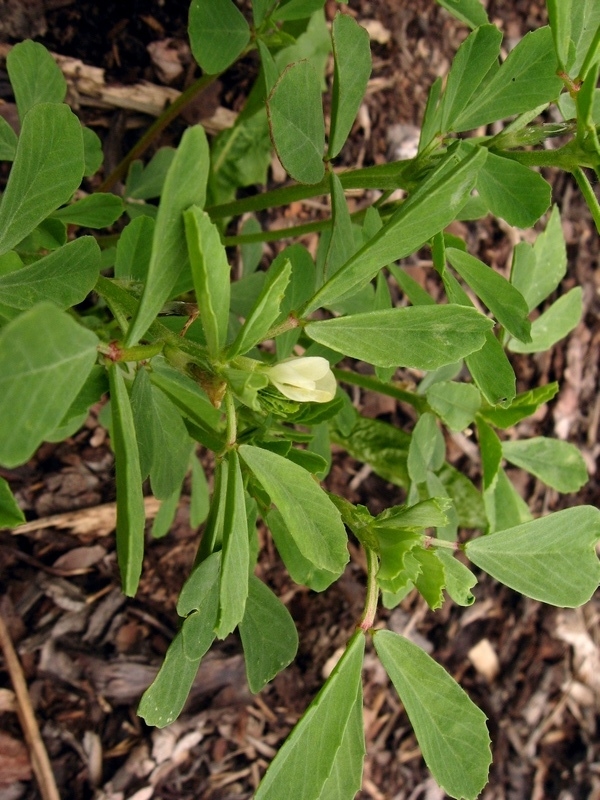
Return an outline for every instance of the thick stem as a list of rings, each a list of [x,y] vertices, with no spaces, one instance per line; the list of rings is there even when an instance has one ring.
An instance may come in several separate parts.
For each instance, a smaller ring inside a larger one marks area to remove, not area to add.
[[[367,563],[367,591],[363,613],[357,627],[366,632],[370,630],[373,626],[376,614],[379,594],[379,589],[376,578],[379,564],[377,555],[373,549],[365,548]]]

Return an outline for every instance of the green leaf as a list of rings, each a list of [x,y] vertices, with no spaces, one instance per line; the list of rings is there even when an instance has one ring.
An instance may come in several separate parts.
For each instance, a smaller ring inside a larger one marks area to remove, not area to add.
[[[219,593],[219,612],[215,632],[218,638],[223,639],[232,632],[242,619],[248,594],[249,554],[249,535],[243,481],[238,454],[233,449],[228,456],[228,468],[226,498],[223,527],[223,543],[221,575]]]
[[[438,474],[439,479],[452,501],[458,517],[458,523],[461,527],[474,529],[485,528],[487,521],[482,497],[469,478],[446,462]]]
[[[199,439],[207,448],[219,453],[225,446],[224,438],[220,433],[222,429],[222,415],[209,401],[206,395],[195,382],[188,377],[163,364],[158,364],[155,358],[152,363],[153,371],[150,376],[152,383],[160,388],[202,435],[203,439]]]
[[[120,217],[124,210],[123,201],[114,194],[106,193],[94,193],[54,212],[53,217],[60,219],[66,223],[94,229],[109,227]]]
[[[40,103],[32,108],[24,118],[14,161],[0,206],[0,255],[10,250],[35,229],[38,224],[57,208],[68,201],[79,186],[84,173],[83,144],[80,121],[66,105],[55,103]]]
[[[205,73],[214,74],[222,72],[234,62],[242,52],[250,40],[250,29],[243,15],[231,0],[192,0],[190,7],[188,32],[193,56]]]
[[[219,606],[219,584],[221,559],[219,553],[214,553],[196,567],[184,587],[178,602],[178,613],[182,614],[184,609],[187,616],[182,629],[184,653],[191,660],[200,660],[208,650],[215,638],[215,630]]]
[[[531,330],[531,341],[527,343],[511,340],[508,348],[513,352],[525,353],[546,351],[576,328],[583,314],[583,292],[582,287],[575,287],[557,300],[554,304],[532,323]]]
[[[427,478],[427,472],[439,470],[444,462],[445,450],[445,441],[434,416],[429,413],[423,413],[419,419],[412,433],[407,462],[408,470],[411,480],[417,484],[424,483]]]
[[[124,196],[128,199],[141,199],[145,200],[161,196],[168,171],[177,151],[171,147],[162,147],[156,152],[145,167],[139,159],[131,163],[124,192]]]
[[[9,123],[4,118],[0,116],[0,161],[13,161],[17,150],[18,139],[17,135]]]
[[[262,341],[280,314],[280,307],[291,276],[292,266],[288,259],[284,261],[274,262],[269,270],[261,292],[232,345],[228,349],[226,356],[230,359],[239,354],[245,353],[258,343]]]
[[[600,581],[600,565],[594,548],[600,538],[600,511],[592,506],[580,506],[561,511],[539,519],[468,542],[465,546],[465,553],[472,562],[509,587],[531,598],[560,607],[576,607],[588,601],[596,590]]]
[[[121,368],[113,364],[108,370],[110,390],[112,419],[112,446],[115,456],[115,463],[117,498],[117,526],[116,531],[117,553],[123,591],[128,596],[135,596],[142,568],[144,544],[145,510],[138,448],[131,404]]]
[[[154,219],[144,216],[131,221],[123,230],[117,243],[114,270],[115,277],[124,280],[131,280],[137,282],[146,282],[152,250],[152,243],[155,224]]]
[[[308,559],[303,556],[278,509],[272,509],[266,514],[265,521],[270,530],[277,549],[293,581],[300,585],[304,585],[316,592],[325,591],[338,577],[340,573],[318,568]]]
[[[469,254],[453,248],[448,248],[446,252],[449,262],[504,327],[514,336],[523,341],[529,341],[531,324],[528,318],[528,308],[523,296],[504,277]]]
[[[521,228],[530,228],[550,207],[552,190],[548,182],[537,172],[513,160],[490,153],[477,179],[477,189],[481,198],[491,212],[507,221],[510,225]]]
[[[378,582],[394,591],[407,580],[404,573],[408,573],[411,580],[416,580],[421,566],[409,556],[422,544],[423,538],[422,534],[406,530],[398,529],[373,528],[376,536],[380,563],[377,578]]]
[[[245,660],[249,689],[256,694],[294,659],[298,646],[298,636],[294,622],[287,608],[262,581],[250,575],[249,591],[244,616],[239,626]]]
[[[441,107],[441,116],[440,129],[444,132],[452,131],[454,122],[469,105],[480,90],[483,82],[499,56],[502,34],[495,25],[481,23],[460,46],[454,58],[448,76]],[[484,17],[486,12],[481,9]]]
[[[329,239],[323,267],[323,273],[326,279],[336,272],[351,256],[355,251],[353,230],[351,218],[341,181],[335,173],[330,172],[330,187],[332,211],[332,227],[329,233]],[[321,242],[325,241],[325,236],[323,236]]]
[[[50,434],[46,437],[46,441],[57,442],[62,441],[76,432],[83,426],[88,416],[90,407],[101,400],[102,396],[108,392],[107,370],[101,365],[94,365],[91,370],[82,387],[61,421],[60,425]]]
[[[151,531],[151,535],[153,539],[158,539],[162,538],[168,534],[175,519],[181,495],[182,486],[180,486],[167,498],[161,502],[157,513],[153,521]]]
[[[67,83],[54,58],[44,46],[30,40],[17,43],[7,55],[6,64],[20,119],[23,123],[26,113],[35,105],[41,103],[63,103],[67,90]]]
[[[203,328],[210,354],[215,357],[226,342],[230,295],[230,268],[225,249],[221,242],[218,230],[208,215],[196,205],[183,213],[190,261],[195,292]]]
[[[572,76],[576,76],[582,67],[594,38],[600,25],[600,8],[595,0],[580,0],[572,5],[571,16],[571,38],[574,44],[575,54],[572,63],[569,63],[569,71]]]
[[[420,648],[403,637],[386,630],[375,631],[373,638],[376,650],[404,706],[415,733],[427,766],[442,789],[452,797],[474,800],[486,784],[489,766],[491,762],[490,741],[483,712],[475,706],[464,691],[444,669]]]
[[[481,405],[481,396],[479,390],[471,384],[459,383],[452,381],[439,381],[429,388],[426,395],[430,407],[452,431],[462,431],[472,423]]]
[[[273,760],[255,795],[255,800],[280,800],[288,794],[292,786],[301,787],[303,800],[320,800],[326,786],[328,797],[331,789],[327,784],[332,771],[339,769],[341,773],[351,769],[357,778],[346,797],[353,797],[360,789],[361,777],[351,765],[357,761],[362,765],[364,754],[364,734],[360,737],[348,735],[348,728],[356,731],[357,706],[362,711],[361,671],[365,642],[364,632],[358,630],[351,639],[344,654],[322,688]]]
[[[489,523],[488,533],[516,526],[529,521],[533,518],[528,506],[511,482],[504,470],[499,468],[494,484],[485,494],[485,502]]]
[[[544,233],[540,234],[537,238],[533,248],[526,243],[520,243],[515,247],[511,275],[511,283],[516,287],[526,300],[530,311],[534,309],[555,290],[566,273],[567,262],[566,245],[564,237],[558,208],[554,206]]]
[[[316,274],[315,263],[304,246],[297,244],[286,248],[277,256],[271,268],[280,260],[289,259],[292,266],[292,272],[281,307],[281,314],[287,316],[291,311],[296,311],[311,297],[315,290]],[[283,360],[291,355],[299,336],[300,331],[296,329],[284,333],[277,337],[276,344],[278,361]]]
[[[516,393],[516,376],[502,346],[491,330],[485,333],[485,345],[477,351],[467,356],[465,360],[472,377],[483,395],[490,404],[494,405],[512,400]]]
[[[357,413],[348,431],[343,432],[339,428],[333,427],[330,432],[332,442],[343,446],[352,457],[364,463],[369,464],[374,471],[386,480],[396,485],[407,488],[409,483],[409,478],[407,468],[407,460],[410,437],[403,431],[381,420],[362,418]]]
[[[377,529],[390,527],[401,528],[415,527],[422,528],[442,526],[447,524],[448,520],[445,512],[450,508],[452,504],[448,497],[438,497],[427,499],[411,506],[404,505],[391,507],[376,516],[375,523]],[[445,450],[445,446],[441,451],[442,461]]]
[[[23,255],[25,259],[29,260],[36,254],[43,250],[51,251],[59,248],[67,243],[67,228],[65,224],[59,220],[55,220],[50,216],[45,219],[37,225],[35,229],[14,247]]]
[[[481,348],[485,341],[485,333],[493,326],[493,321],[488,319],[474,309],[455,305],[401,307],[308,323],[305,329],[306,334],[315,341],[348,356],[384,367],[406,366],[418,369],[429,370],[451,363]]]
[[[443,590],[446,584],[445,570],[443,565],[438,556],[437,551],[432,549],[416,548],[412,554],[421,567],[421,569],[415,580],[415,585],[419,592],[426,601],[431,610],[435,610],[441,607],[444,601]]]
[[[505,61],[480,91],[474,96],[469,104],[455,120],[452,130],[459,132],[473,129],[510,116],[521,113],[556,99],[562,88],[562,80],[556,76],[557,65],[550,28],[542,27],[525,35],[510,53]]]
[[[468,25],[472,28],[476,28],[481,25],[488,23],[488,18],[484,8],[479,0],[437,0],[438,4],[445,8],[458,19]]]
[[[337,12],[332,25],[332,38],[334,58],[334,73],[332,93],[331,123],[328,153],[328,158],[335,158],[341,150],[351,129],[364,96],[371,71],[371,59],[369,35],[351,16]]]
[[[206,602],[207,595],[211,592],[211,588],[214,584],[218,587],[221,559],[221,552],[219,551],[211,554],[194,568],[182,588],[177,603],[177,615],[184,617],[196,610],[201,609]],[[216,609],[212,626],[216,620]]]
[[[471,571],[449,551],[441,547],[436,549],[436,555],[442,563],[444,568],[446,587],[447,592],[454,602],[461,606],[469,606],[473,604],[476,599],[470,590],[477,584],[477,579]]]
[[[144,693],[137,710],[138,715],[144,719],[147,725],[163,728],[172,723],[182,711],[192,686],[198,670],[200,659],[190,660],[184,652],[183,637],[183,631],[179,631],[171,643],[158,673],[153,682]]]
[[[144,479],[149,473],[152,493],[160,500],[166,500],[179,488],[187,472],[191,448],[191,441],[178,409],[162,391],[151,383],[146,369],[142,368],[137,372],[132,391],[131,401],[139,445],[141,470]]]
[[[102,142],[97,134],[90,128],[86,126],[82,126],[82,132],[84,151],[84,177],[91,177],[97,172],[102,164],[104,156],[102,146]]]
[[[555,49],[560,66],[564,69],[569,56],[569,49],[571,41],[571,24],[572,0],[548,0],[547,5],[548,18],[553,37]]]
[[[0,464],[10,468],[26,462],[45,438],[57,428],[83,385],[96,359],[98,339],[95,334],[79,325],[67,314],[49,302],[43,302],[9,322],[0,332],[0,419],[4,420],[3,434],[0,438]]]
[[[517,395],[507,408],[483,408],[480,413],[485,420],[496,427],[504,429],[511,427],[523,419],[531,415],[542,405],[554,398],[558,392],[559,387],[557,382],[553,382]]]
[[[90,236],[85,236],[71,242],[48,255],[18,270],[0,277],[0,302],[12,307],[24,310],[30,308],[42,300],[50,300],[59,307],[64,309],[69,308],[83,301],[95,285],[100,269],[100,250],[94,238]]]
[[[319,182],[324,176],[323,158],[325,142],[325,130],[323,117],[320,80],[312,65],[307,61],[301,61],[287,67],[280,76],[267,101],[267,108],[272,139],[281,163],[292,178],[302,183],[314,184]]]
[[[207,517],[209,509],[209,491],[205,473],[201,463],[195,455],[192,458],[191,483],[190,518],[190,526],[195,529],[205,521]]]
[[[166,177],[156,221],[147,281],[135,316],[131,323],[127,338],[127,346],[135,344],[146,332],[189,264],[184,227],[183,212],[193,205],[204,206],[209,163],[208,143],[203,128],[198,125],[189,128],[185,131]]]
[[[348,560],[347,539],[339,512],[307,471],[283,457],[264,449],[242,444],[239,449],[240,455],[279,510],[289,531],[302,555],[318,568],[341,574]]]
[[[381,268],[393,261],[403,258],[414,252],[433,236],[452,222],[468,198],[476,180],[477,174],[486,158],[485,149],[463,146],[447,158],[440,170],[436,170],[400,207],[380,230],[335,274],[316,293],[305,310],[306,315],[323,306],[327,307],[335,301],[351,295],[371,280]]]
[[[362,783],[363,762],[366,750],[365,745],[365,730],[362,699],[362,687],[359,683],[354,704],[346,726],[339,749],[328,778],[323,787],[319,796],[319,800],[346,800],[355,796]]]
[[[26,519],[24,514],[18,505],[11,491],[8,483],[4,478],[0,477],[0,528],[12,528],[24,523]]]
[[[527,440],[506,441],[502,443],[502,451],[505,458],[512,463],[534,475],[546,484],[560,492],[568,493],[577,491],[588,481],[588,474],[585,462],[578,448],[568,442],[542,437],[534,437]]]
[[[234,126],[221,132],[211,145],[211,166],[210,187],[211,203],[222,203],[234,199],[237,188],[267,183],[267,174],[272,150],[266,108],[262,105],[259,111],[249,116],[245,113],[239,116]]]
[[[482,419],[478,417],[477,426],[477,430],[481,455],[483,479],[483,487],[484,491],[488,489],[494,485],[499,470],[501,466],[502,456],[502,442],[492,428]]]
[[[391,274],[398,284],[403,293],[410,301],[412,305],[432,305],[436,302],[427,291],[413,278],[403,269],[391,263],[388,267]]]
[[[272,18],[276,20],[289,21],[300,19],[304,19],[310,16],[316,11],[323,7],[325,0],[283,0],[273,13]]]

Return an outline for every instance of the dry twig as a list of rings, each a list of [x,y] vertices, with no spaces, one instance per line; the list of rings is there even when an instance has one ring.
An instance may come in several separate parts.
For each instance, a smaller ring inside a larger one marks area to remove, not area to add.
[[[48,755],[36,720],[22,668],[3,618],[0,615],[0,648],[3,652],[7,671],[10,676],[16,697],[17,705],[17,712],[26,741],[29,748],[32,766],[43,800],[61,800]]]

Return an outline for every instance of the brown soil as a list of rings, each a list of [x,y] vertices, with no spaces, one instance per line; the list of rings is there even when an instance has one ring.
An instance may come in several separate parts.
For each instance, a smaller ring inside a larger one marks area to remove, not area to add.
[[[177,626],[176,596],[194,558],[198,534],[189,528],[187,504],[183,503],[171,533],[161,541],[149,541],[140,591],[133,601],[121,596],[114,547],[114,491],[113,457],[105,434],[93,414],[81,432],[60,445],[44,444],[29,464],[10,472],[3,470],[32,524],[12,534],[0,531],[0,611],[14,641],[63,800],[151,800],[240,800],[251,797],[268,762],[322,682],[324,672],[349,637],[364,601],[362,553],[352,545],[352,562],[342,580],[320,596],[292,583],[266,537],[258,572],[286,601],[298,627],[301,642],[297,661],[255,698],[246,689],[238,639],[232,637],[215,648],[203,664],[184,716],[165,731],[148,729],[134,713],[139,697],[151,680]],[[474,606],[463,610],[450,602],[433,614],[419,597],[410,595],[395,612],[380,614],[380,622],[413,638],[447,668],[488,715],[495,759],[484,800],[600,799],[598,599],[579,611],[556,610],[525,599],[483,576]],[[577,284],[584,286],[585,317],[575,332],[548,354],[514,359],[520,390],[556,379],[562,383],[559,397],[520,427],[520,436],[553,435],[577,444],[589,464],[590,484],[576,497],[563,497],[516,471],[510,474],[537,513],[600,500],[597,466],[600,405],[597,393],[600,344],[598,238],[578,192],[567,176],[551,176],[568,243],[569,269],[562,292]],[[379,20],[390,41],[372,43],[374,66],[370,91],[343,159],[347,163],[383,163],[402,138],[419,122],[430,83],[445,72],[466,30],[431,0],[351,0],[350,8],[360,21]],[[54,51],[107,69],[108,79],[128,84],[142,79],[160,83],[146,46],[169,37],[184,40],[188,0],[98,3],[91,0],[3,0],[0,36],[10,43],[31,35]],[[405,714],[375,657],[369,652],[365,664],[365,717],[368,753],[361,800],[436,800],[444,797],[427,773]],[[0,665],[0,736],[0,800],[40,798],[11,697],[9,675]],[[337,452],[328,487],[377,511],[402,499],[400,492],[342,453]],[[539,2],[488,0],[488,12],[513,41],[546,21]],[[460,227],[471,248],[490,264],[505,265],[515,234],[495,221]],[[254,67],[250,59],[244,71],[233,68],[218,85],[213,102],[238,109]],[[363,392],[358,398],[364,413],[411,427],[411,409]],[[449,459],[475,479],[479,468],[468,439],[457,435],[448,440]],[[124,111],[82,111],[88,124],[125,131]],[[109,161],[115,164],[140,135],[137,129],[106,139]],[[172,142],[182,126],[176,121],[160,143]],[[0,95],[10,101],[9,86],[0,73]],[[190,81],[193,71],[188,64],[176,87]],[[42,528],[38,520],[57,514],[64,515]]]

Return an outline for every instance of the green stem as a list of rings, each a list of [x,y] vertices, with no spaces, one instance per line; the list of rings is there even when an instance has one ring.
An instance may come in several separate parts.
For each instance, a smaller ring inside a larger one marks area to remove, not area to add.
[[[310,233],[322,231],[331,228],[333,221],[331,217],[287,228],[277,229],[271,229],[250,234],[242,234],[234,236],[225,237],[221,240],[225,246],[232,246],[275,241],[290,238],[297,238]],[[384,221],[399,206],[398,201],[380,206],[374,204],[378,209]],[[366,207],[350,214],[351,221],[360,225],[363,221],[367,210]]]
[[[378,559],[377,555],[373,549],[365,548],[367,564],[367,591],[363,613],[357,627],[366,632],[372,628],[374,623],[376,614],[379,594],[379,588],[377,583]]]
[[[600,232],[600,204],[590,183],[586,175],[581,168],[577,167],[573,172],[573,174],[590,210],[598,232]]]
[[[429,408],[426,399],[414,393],[402,389],[395,384],[382,382],[377,378],[338,368],[333,368],[332,371],[337,380],[385,395],[406,403],[415,408],[419,413],[423,413]]]
[[[235,445],[237,438],[237,420],[233,393],[228,389],[225,395],[226,425],[226,433],[227,447],[230,448]]]
[[[330,185],[328,175],[321,182],[311,185],[295,184],[227,203],[205,208],[212,220],[227,217],[239,216],[245,213],[275,208],[297,201],[329,194]],[[377,189],[384,190],[400,188],[407,189],[411,188],[414,169],[415,159],[352,170],[337,173],[344,189]]]
[[[445,540],[434,537],[429,536],[425,536],[423,542],[425,547],[437,547],[442,548],[451,549],[455,551],[459,549],[459,545],[458,542]]]
[[[138,345],[131,347],[123,347],[119,342],[112,342],[108,345],[99,345],[98,350],[110,360],[114,362],[135,362],[148,360],[162,352],[166,342],[160,340],[152,344],[146,345]]]
[[[595,61],[597,52],[600,45],[600,27],[599,25],[589,46],[578,76],[577,81],[584,81],[588,72]]]
[[[574,171],[578,166],[593,168],[597,165],[598,156],[574,147],[571,144],[556,150],[546,150],[524,151],[504,150],[498,151],[500,155],[528,166],[545,167],[554,167],[570,172]]]
[[[120,180],[124,177],[132,161],[140,157],[148,148],[160,133],[180,114],[182,110],[210,85],[214,82],[218,75],[204,75],[192,84],[170,105],[164,111],[151,125],[133,148],[127,154],[117,166],[105,179],[95,191],[104,192],[109,190]]]
[[[270,329],[264,336],[264,340],[272,339],[290,330],[300,327],[300,321],[294,316],[290,315],[288,318],[278,325]]]

